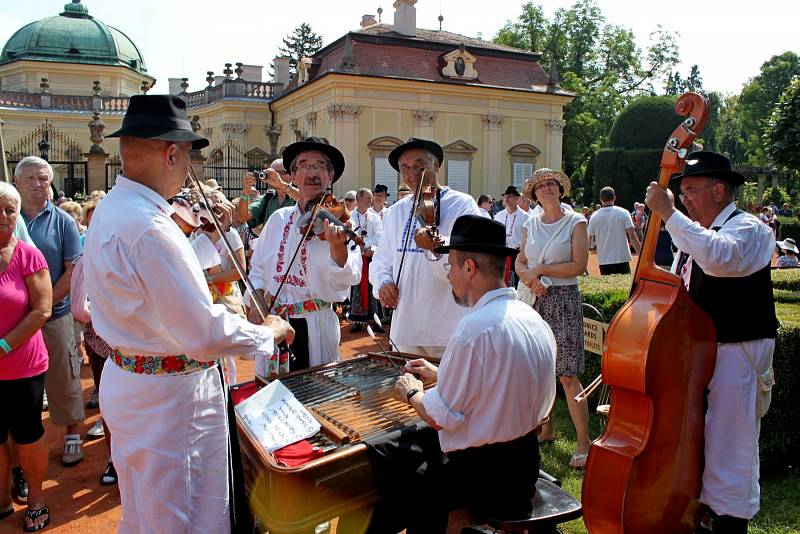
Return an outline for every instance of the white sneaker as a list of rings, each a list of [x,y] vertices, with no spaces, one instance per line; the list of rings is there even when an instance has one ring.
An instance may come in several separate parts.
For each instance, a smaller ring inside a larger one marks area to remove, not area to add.
[[[91,440],[98,439],[104,437],[105,435],[103,423],[103,419],[99,418],[93,426],[87,433],[87,438]]]
[[[43,393],[42,411],[48,411],[49,409],[48,400],[46,392]]]
[[[62,464],[67,467],[75,466],[83,460],[84,454],[82,447],[82,440],[78,439],[65,440],[64,449],[64,453],[62,457]]]

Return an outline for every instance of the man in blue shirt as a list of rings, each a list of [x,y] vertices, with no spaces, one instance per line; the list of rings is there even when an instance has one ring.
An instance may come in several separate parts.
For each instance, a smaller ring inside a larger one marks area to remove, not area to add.
[[[66,466],[74,466],[83,459],[82,443],[78,429],[84,418],[83,401],[80,380],[81,357],[75,345],[72,314],[71,316],[69,294],[73,262],[81,253],[80,237],[75,220],[48,200],[48,193],[53,177],[52,167],[43,159],[30,155],[19,162],[14,173],[15,183],[22,199],[22,214],[31,237],[46,259],[53,286],[53,305],[51,318],[42,329],[43,335],[49,356],[49,368],[45,379],[50,415],[53,425],[66,426],[65,445],[62,463]]]

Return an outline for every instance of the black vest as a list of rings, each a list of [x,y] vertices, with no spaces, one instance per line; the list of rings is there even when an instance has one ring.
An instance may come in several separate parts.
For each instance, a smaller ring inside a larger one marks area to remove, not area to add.
[[[717,342],[728,343],[746,341],[765,338],[775,338],[779,324],[776,317],[771,280],[771,272],[769,263],[762,269],[748,276],[742,277],[715,277],[707,274],[693,260],[689,288],[689,292],[695,302],[708,313],[716,329]],[[725,222],[743,212],[737,208]]]

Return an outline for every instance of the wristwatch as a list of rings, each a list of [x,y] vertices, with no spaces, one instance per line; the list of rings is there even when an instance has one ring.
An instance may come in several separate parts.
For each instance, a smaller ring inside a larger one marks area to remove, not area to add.
[[[413,396],[420,392],[420,390],[416,388],[413,388],[408,391],[406,395],[409,405],[411,404],[411,400]]]

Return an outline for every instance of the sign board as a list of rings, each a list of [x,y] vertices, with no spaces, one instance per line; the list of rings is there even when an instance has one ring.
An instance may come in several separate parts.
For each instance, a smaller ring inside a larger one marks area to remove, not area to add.
[[[609,325],[605,323],[587,318],[583,318],[584,332],[584,348],[586,351],[600,355],[603,353],[605,335]]]

